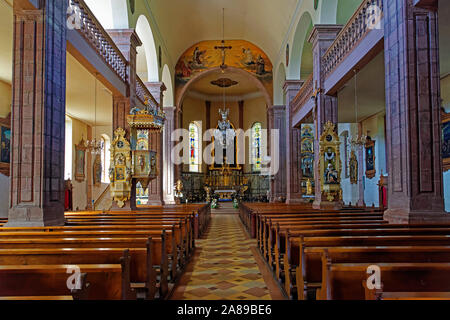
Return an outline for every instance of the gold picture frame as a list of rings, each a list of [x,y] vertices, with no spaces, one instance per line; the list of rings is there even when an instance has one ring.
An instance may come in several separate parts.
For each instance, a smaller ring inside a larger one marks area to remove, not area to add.
[[[74,178],[75,176],[75,181],[80,182],[84,182],[86,178],[85,166],[86,162],[86,146],[83,137],[79,143],[79,144],[75,145],[75,171]]]

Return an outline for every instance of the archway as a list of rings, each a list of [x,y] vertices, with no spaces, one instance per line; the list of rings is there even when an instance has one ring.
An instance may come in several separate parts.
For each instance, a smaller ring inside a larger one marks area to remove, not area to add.
[[[105,29],[126,29],[129,27],[128,14],[128,9],[127,0],[84,0],[99,21]]]
[[[170,107],[174,106],[174,96],[172,79],[170,70],[169,69],[168,65],[164,65],[162,75],[162,81],[165,85],[166,86],[166,90],[164,94],[163,105],[165,107]]]
[[[156,48],[152,31],[149,23],[147,19],[143,14],[137,20],[136,28],[136,32],[142,42],[142,46],[137,48],[137,73],[141,79],[145,82],[159,82],[159,75],[158,60]]]
[[[298,23],[294,37],[290,64],[288,68],[287,77],[289,79],[295,80],[296,79],[301,79],[302,60],[304,55],[304,48],[311,50],[311,46],[308,42],[308,37],[312,29],[313,23],[311,16],[309,12],[305,12],[301,17]],[[311,68],[312,66],[312,51],[311,51],[311,55],[306,55],[305,59],[311,58]]]

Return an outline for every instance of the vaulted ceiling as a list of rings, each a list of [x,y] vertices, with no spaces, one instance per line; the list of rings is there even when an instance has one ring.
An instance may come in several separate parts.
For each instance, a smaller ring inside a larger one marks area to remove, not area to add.
[[[298,0],[188,0],[147,0],[150,5],[152,12],[173,61],[177,61],[184,51],[201,40],[213,40],[222,39],[222,8],[225,8],[225,39],[244,39],[253,43],[265,51],[273,62],[279,53],[284,38],[288,31]]]

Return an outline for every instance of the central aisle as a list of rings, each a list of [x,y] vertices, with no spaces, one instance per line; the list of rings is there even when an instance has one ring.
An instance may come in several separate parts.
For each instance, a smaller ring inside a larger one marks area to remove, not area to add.
[[[236,210],[234,214],[227,208],[220,210],[213,210],[211,225],[204,239],[196,241],[196,253],[193,260],[188,267],[172,297],[175,300],[260,300],[283,299],[282,295],[271,275],[268,271],[257,251],[255,239],[249,239],[243,228]]]

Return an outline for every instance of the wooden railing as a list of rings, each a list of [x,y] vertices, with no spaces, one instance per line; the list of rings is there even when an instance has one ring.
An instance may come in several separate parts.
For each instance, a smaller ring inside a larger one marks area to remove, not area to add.
[[[292,113],[295,112],[301,108],[311,97],[313,93],[313,74],[311,74],[300,89],[295,98],[292,100],[291,105],[292,110],[291,111]]]
[[[139,76],[135,76],[137,77],[136,84],[136,95],[137,97],[144,105],[147,100],[149,102],[152,107],[156,108],[157,111],[159,107],[159,106],[158,102],[156,100],[150,92]]]
[[[96,51],[103,60],[120,78],[125,83],[128,81],[127,76],[127,67],[128,63],[126,59],[97,19],[83,0],[67,0],[71,9],[68,15],[69,19],[72,15],[76,15],[76,18],[72,18],[74,29],[76,29]]]
[[[373,18],[378,18],[380,25],[382,25],[383,11],[383,0],[364,0],[349,21],[340,32],[337,36],[336,39],[324,55],[322,62],[324,65],[325,77],[332,73],[337,66],[344,60],[346,56],[369,31],[373,29],[369,26],[374,22]],[[377,8],[377,12],[372,8]]]

